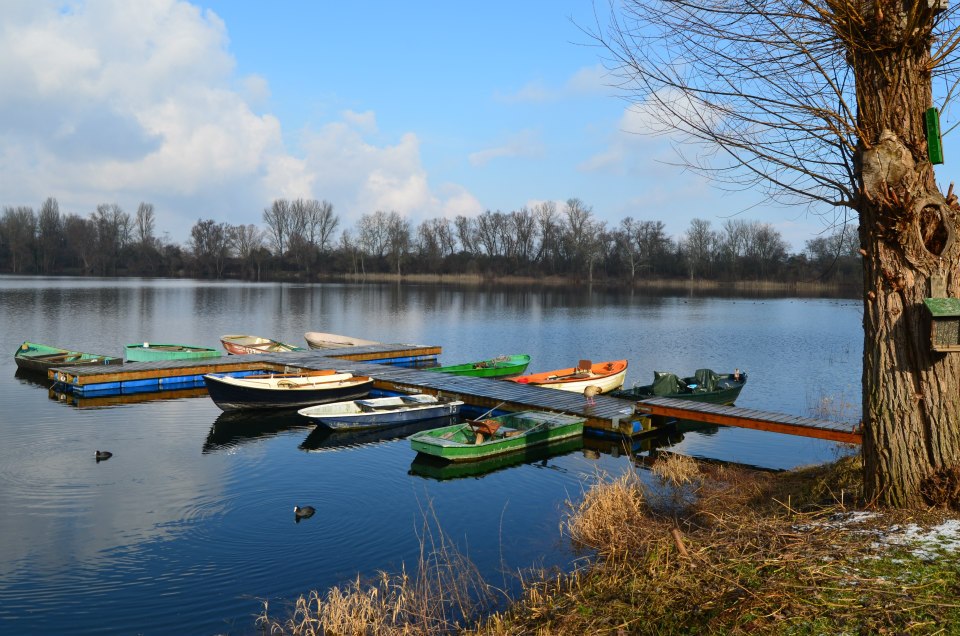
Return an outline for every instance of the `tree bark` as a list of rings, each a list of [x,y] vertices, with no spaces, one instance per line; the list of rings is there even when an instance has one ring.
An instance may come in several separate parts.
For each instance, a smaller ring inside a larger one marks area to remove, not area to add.
[[[928,161],[923,114],[932,103],[929,19],[927,32],[918,31],[909,14],[911,2],[878,2],[885,12],[876,14],[863,38],[884,43],[886,47],[866,47],[849,55],[857,76],[859,143],[857,154],[861,252],[864,258],[863,460],[866,497],[880,505],[914,508],[937,502],[924,500],[923,481],[960,464],[960,353],[938,353],[931,350],[930,317],[922,301],[931,296],[930,280],[935,274],[945,278],[948,297],[960,297],[960,277],[956,268],[960,258],[960,216],[953,196],[949,202],[937,188],[932,164]]]

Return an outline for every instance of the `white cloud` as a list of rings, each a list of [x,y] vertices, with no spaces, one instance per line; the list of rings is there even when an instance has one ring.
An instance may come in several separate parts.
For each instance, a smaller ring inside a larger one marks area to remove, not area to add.
[[[540,103],[576,97],[606,95],[610,93],[610,88],[608,84],[608,71],[600,64],[578,69],[560,86],[551,86],[538,79],[529,82],[515,92],[506,94],[498,93],[494,96],[495,100],[505,103]]]
[[[328,124],[318,131],[306,133],[302,144],[306,151],[305,167],[317,177],[313,186],[316,197],[334,202],[336,212],[347,226],[353,225],[362,215],[379,211],[395,211],[409,218],[413,226],[425,219],[450,215],[451,210],[467,210],[479,207],[475,198],[460,187],[453,185],[441,186],[437,194],[430,186],[427,173],[421,162],[419,137],[412,133],[403,134],[396,144],[378,146],[367,140],[365,136],[376,132],[373,113],[364,113],[362,118],[348,112],[343,121]]]
[[[467,157],[473,166],[482,166],[497,158],[508,157],[534,157],[541,156],[544,152],[544,148],[537,132],[527,129],[514,134],[499,145],[472,153]]]
[[[382,209],[420,216],[441,215],[450,207],[464,207],[469,196],[458,191],[449,202],[432,193],[420,156],[418,136],[406,133],[394,145],[378,146],[366,140],[378,131],[374,111],[342,113],[342,119],[306,136],[304,157],[294,156],[284,148],[282,123],[273,115],[254,112],[271,98],[268,79],[254,74],[237,78],[226,27],[218,16],[182,0],[90,0],[65,5],[59,0],[14,3],[0,24],[0,179],[1,205],[38,205],[49,196],[58,198],[62,212],[88,215],[99,202],[118,203],[131,214],[141,200],[156,204],[158,232],[183,243],[193,223],[202,217],[233,223],[262,223],[262,210],[275,197],[311,197],[330,200],[343,218]]]
[[[580,95],[606,95],[610,93],[609,78],[609,72],[600,64],[580,69],[573,74],[568,80],[565,87],[565,92],[569,94]]]

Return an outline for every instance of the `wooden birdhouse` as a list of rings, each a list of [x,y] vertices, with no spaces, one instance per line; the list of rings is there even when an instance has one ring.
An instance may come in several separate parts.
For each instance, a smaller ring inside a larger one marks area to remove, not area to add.
[[[924,303],[929,312],[931,319],[931,350],[939,352],[960,352],[960,298],[925,298]]]

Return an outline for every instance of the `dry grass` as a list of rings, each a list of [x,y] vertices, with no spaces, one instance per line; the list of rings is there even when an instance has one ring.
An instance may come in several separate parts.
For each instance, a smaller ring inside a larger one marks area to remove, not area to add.
[[[491,616],[479,633],[501,636],[520,634],[806,634],[945,633],[960,620],[960,605],[943,601],[958,596],[960,572],[956,555],[929,564],[883,550],[871,539],[878,528],[843,523],[847,504],[858,503],[858,459],[846,458],[830,466],[778,474],[760,473],[723,466],[701,465],[693,472],[688,462],[667,457],[655,471],[661,481],[696,493],[695,501],[681,510],[658,508],[640,479],[628,476],[595,486],[569,517],[564,527],[577,544],[593,549],[598,557],[588,568],[529,587],[523,600],[508,611]],[[887,516],[881,522],[886,525],[903,520]]]
[[[278,635],[315,636],[331,635],[354,636],[422,636],[460,633],[490,610],[500,594],[485,583],[474,565],[458,551],[437,527],[435,515],[430,511],[421,540],[421,552],[416,576],[410,577],[405,571],[398,574],[380,573],[376,580],[364,582],[360,577],[344,587],[333,587],[324,596],[315,590],[298,599],[292,614],[287,620],[271,617],[267,602],[256,622],[263,632]]]
[[[440,539],[426,532],[418,577],[382,575],[371,583],[357,580],[322,596],[315,592],[299,600],[293,616],[282,622],[269,618],[266,606],[258,624],[270,634],[411,635],[470,633],[500,636],[536,634],[564,635],[691,634],[960,634],[960,578],[960,559],[955,552],[939,550],[932,559],[880,539],[891,525],[912,523],[929,526],[943,519],[938,513],[859,516],[849,507],[861,507],[859,458],[847,457],[831,465],[773,474],[705,463],[666,453],[655,456],[650,473],[663,487],[652,488],[633,470],[613,479],[603,476],[570,510],[562,529],[575,545],[590,552],[580,569],[568,574],[543,574],[525,584],[523,596],[506,611],[492,612],[496,592],[481,582],[473,567]]]

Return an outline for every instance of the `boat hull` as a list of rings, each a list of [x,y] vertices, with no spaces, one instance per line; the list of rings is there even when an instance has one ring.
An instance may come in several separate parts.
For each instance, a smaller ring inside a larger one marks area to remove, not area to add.
[[[584,420],[575,416],[537,411],[527,411],[504,415],[493,419],[500,427],[494,435],[478,437],[469,423],[452,425],[415,434],[409,438],[412,448],[417,452],[453,462],[478,461],[501,455],[523,452],[532,447],[582,435]]]
[[[571,436],[552,442],[533,446],[522,452],[502,454],[469,462],[450,462],[427,455],[417,454],[410,467],[409,474],[430,478],[440,481],[468,477],[476,477],[522,464],[540,461],[573,452],[584,448],[585,438],[581,436]]]
[[[337,380],[317,382],[297,388],[261,387],[239,384],[230,381],[238,379],[216,374],[207,374],[203,378],[209,394],[216,405],[223,410],[252,409],[277,409],[300,408],[321,403],[362,398],[368,394],[374,381],[367,377],[353,377]]]
[[[384,428],[402,425],[426,419],[434,419],[458,414],[464,402],[447,398],[434,398],[434,396],[399,396],[393,397],[359,400],[317,405],[298,410],[300,415],[307,417],[328,428],[340,431]],[[429,399],[433,401],[423,401]]]
[[[598,387],[600,393],[609,393],[622,387],[625,381],[627,366],[627,360],[620,360],[598,363],[590,365],[589,369],[571,368],[521,376],[512,379],[512,381],[541,387],[581,393],[588,387],[593,386]]]
[[[136,362],[170,360],[189,360],[221,357],[221,352],[217,349],[176,344],[137,343],[125,345],[125,357],[127,362]]]
[[[304,348],[285,343],[275,340],[256,336],[244,335],[225,335],[221,337],[221,343],[226,351],[231,354],[241,355],[250,354],[277,353],[300,351],[304,351]]]
[[[379,341],[375,341],[357,338],[336,334],[320,332],[306,332],[304,336],[307,343],[310,349],[332,349],[356,346],[361,346],[381,344]]]
[[[118,365],[123,363],[123,358],[67,350],[40,344],[28,342],[24,342],[15,353],[15,361],[18,368],[24,371],[41,374],[45,374],[49,369],[54,368],[93,365]]]
[[[722,405],[734,405],[747,381],[746,374],[741,374],[739,380],[735,380],[732,374],[719,375],[718,385],[716,389],[707,391],[687,390],[678,392],[660,393],[654,393],[654,385],[635,386],[629,389],[618,390],[610,394],[614,397],[636,401],[661,397]],[[680,378],[687,385],[694,383],[695,377]]]
[[[520,375],[525,371],[530,361],[530,355],[521,354],[500,357],[473,363],[426,368],[426,370],[457,375],[473,377],[500,378],[508,378]]]

